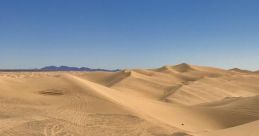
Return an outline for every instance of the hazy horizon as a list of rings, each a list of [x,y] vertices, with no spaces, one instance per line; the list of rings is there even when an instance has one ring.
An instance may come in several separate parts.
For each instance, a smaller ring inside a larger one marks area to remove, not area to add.
[[[112,70],[116,70],[133,69],[156,69],[166,66],[174,66],[183,64],[187,64],[193,66],[201,66],[217,68],[228,70],[234,69],[237,68],[243,70],[255,71],[259,71],[259,69],[248,69],[237,67],[232,67],[228,68],[220,67],[205,65],[197,65],[183,62],[181,63],[167,65],[163,65],[155,67],[133,67],[117,68],[109,68],[95,67],[83,66],[79,66],[63,65],[48,65],[39,67],[29,68],[0,68],[0,70],[26,70],[41,69],[43,68],[55,66],[56,67],[63,67],[61,66],[69,67],[82,68],[85,67],[83,68],[97,69]]]
[[[224,0],[210,1],[202,0],[192,1],[168,0],[160,1],[156,0],[126,1],[115,0],[109,1],[104,0],[88,1],[39,0],[40,1],[27,0],[26,2],[17,0],[9,1],[0,1],[0,69],[17,69],[38,68],[51,65],[59,66],[61,65],[83,67],[111,69],[138,68],[154,68],[166,65],[172,65],[184,62],[189,64],[209,66],[217,67],[227,69],[236,67],[244,69],[255,70],[259,70],[259,39],[259,26],[258,1],[252,0]]]

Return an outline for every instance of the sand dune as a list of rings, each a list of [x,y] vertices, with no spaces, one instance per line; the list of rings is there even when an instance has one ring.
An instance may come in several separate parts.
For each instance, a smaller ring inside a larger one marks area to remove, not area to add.
[[[40,135],[49,136],[83,136],[87,135],[100,136],[106,135],[117,136],[186,136],[190,135],[195,136],[240,136],[249,135],[253,136],[258,135],[259,105],[259,75],[255,73],[238,70],[225,70],[217,68],[198,66],[183,63],[175,66],[165,66],[155,69],[131,69],[114,72],[7,72],[0,73],[0,136],[36,136]]]

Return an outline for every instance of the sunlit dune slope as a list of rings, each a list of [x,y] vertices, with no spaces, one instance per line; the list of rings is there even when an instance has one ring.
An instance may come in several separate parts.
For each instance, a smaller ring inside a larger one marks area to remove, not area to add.
[[[259,125],[259,121],[256,121],[249,123],[234,127],[221,130],[211,132],[199,135],[202,136],[257,136],[259,135],[259,131],[258,127]]]
[[[42,135],[50,136],[55,135],[77,135],[81,136],[90,135],[129,135],[137,135],[141,133],[145,135],[155,135],[171,133],[173,132],[166,127],[161,127],[147,121],[137,116],[128,109],[112,101],[101,95],[94,90],[62,73],[26,73],[22,74],[14,73],[1,75],[0,84],[1,88],[0,95],[0,120],[0,136],[19,135],[25,135],[23,136],[33,135],[37,136]]]

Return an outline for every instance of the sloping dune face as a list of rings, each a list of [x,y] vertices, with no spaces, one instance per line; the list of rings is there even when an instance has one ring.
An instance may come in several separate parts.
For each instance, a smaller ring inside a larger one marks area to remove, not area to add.
[[[101,136],[105,135],[110,136],[218,136],[249,135],[254,136],[258,134],[259,106],[259,75],[255,73],[232,70],[226,70],[215,68],[190,65],[184,63],[174,66],[166,66],[156,69],[138,69],[124,70],[117,72],[26,72],[0,73],[0,136],[83,136],[87,135],[94,136]]]

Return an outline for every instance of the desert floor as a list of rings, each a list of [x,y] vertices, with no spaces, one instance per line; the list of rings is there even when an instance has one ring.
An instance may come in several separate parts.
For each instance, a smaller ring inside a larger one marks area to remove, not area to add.
[[[172,66],[166,66],[156,69],[136,69],[124,70],[116,72],[0,72],[0,136],[259,136],[259,73],[239,70],[240,69],[226,70],[215,68],[182,64]]]

